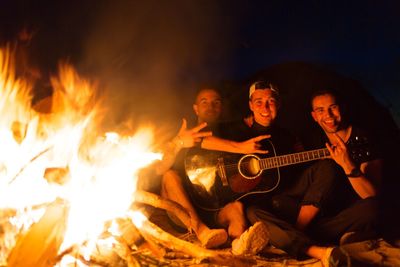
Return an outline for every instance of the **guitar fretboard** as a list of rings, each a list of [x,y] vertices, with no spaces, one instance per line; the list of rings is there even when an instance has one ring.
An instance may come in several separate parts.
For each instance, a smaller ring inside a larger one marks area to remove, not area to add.
[[[311,161],[330,157],[330,153],[329,153],[328,149],[324,148],[325,149],[320,149],[303,152],[295,153],[286,155],[267,158],[262,159],[259,161],[260,165],[260,168],[263,170],[275,168],[294,164]]]

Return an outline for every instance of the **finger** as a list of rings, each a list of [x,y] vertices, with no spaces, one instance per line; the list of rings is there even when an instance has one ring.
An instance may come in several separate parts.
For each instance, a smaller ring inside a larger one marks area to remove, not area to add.
[[[266,154],[270,152],[267,150],[255,150],[255,152],[253,153]]]
[[[200,138],[205,137],[212,136],[212,132],[210,131],[206,131],[208,132],[200,132],[193,134],[193,137],[196,138]]]
[[[260,141],[271,137],[271,135],[262,135],[258,136],[252,139],[252,140],[256,141]]]
[[[336,133],[334,133],[334,137],[335,136],[338,143],[341,148],[345,148],[345,144],[342,138]]]
[[[326,146],[330,154],[333,155],[333,150],[329,143],[325,143]]]
[[[194,138],[194,143],[198,143],[202,141],[202,138]]]
[[[182,121],[181,129],[180,127],[179,133],[181,133],[186,130],[187,126],[187,122],[185,118],[183,118]]]
[[[192,129],[190,130],[193,132],[199,132],[199,131],[207,126],[207,124],[208,123],[204,122],[198,125]]]

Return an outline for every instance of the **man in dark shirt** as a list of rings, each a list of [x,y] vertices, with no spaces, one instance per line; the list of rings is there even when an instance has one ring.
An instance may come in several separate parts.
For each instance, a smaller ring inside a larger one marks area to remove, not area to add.
[[[215,248],[225,243],[228,239],[228,235],[233,238],[238,238],[246,229],[245,217],[243,207],[240,202],[236,201],[228,203],[217,212],[209,212],[196,208],[195,204],[195,194],[192,182],[186,175],[184,165],[184,159],[187,153],[203,149],[209,149],[237,153],[245,153],[264,152],[257,148],[257,142],[265,137],[252,138],[241,142],[230,141],[216,137],[219,131],[218,124],[222,109],[222,100],[220,95],[215,89],[209,88],[203,88],[197,94],[193,108],[198,120],[197,119],[198,126],[193,129],[197,129],[206,123],[208,127],[201,130],[212,131],[214,136],[208,136],[200,141],[197,147],[177,153],[173,153],[173,159],[177,156],[173,168],[159,172],[163,175],[162,184],[161,195],[182,205],[188,213],[191,220],[190,225],[182,225],[185,227],[193,230],[203,246],[207,248]],[[192,147],[186,145],[182,138],[178,135],[173,143],[182,148]],[[171,216],[172,219],[178,224],[184,223]],[[186,125],[184,125],[182,132],[186,132]],[[227,233],[224,228],[229,229]],[[174,149],[175,152],[181,149]],[[216,228],[211,230],[209,227]]]
[[[234,123],[230,123],[222,128],[222,136],[227,139],[239,141],[246,140],[253,137],[263,135],[270,135],[269,139],[259,141],[260,149],[268,151],[271,157],[302,151],[302,146],[298,139],[287,130],[279,126],[276,122],[280,105],[280,97],[277,87],[268,81],[257,81],[250,86],[249,93],[249,107],[252,113],[251,120],[240,121]],[[246,206],[252,203],[267,203],[273,195],[288,187],[293,181],[290,174],[291,172],[290,168],[278,169],[262,172],[260,181],[257,187],[241,195],[240,201]],[[245,233],[238,239],[232,242],[232,249],[233,253],[239,254],[253,241],[250,237],[252,228],[249,228],[248,235]],[[264,233],[260,230],[259,237]],[[254,225],[257,221],[250,221]],[[243,180],[242,184],[246,184]]]
[[[332,159],[321,160],[311,166],[303,173],[294,187],[286,192],[275,197],[272,202],[272,210],[266,210],[262,207],[252,206],[246,211],[250,222],[263,221],[269,226],[271,244],[284,250],[293,256],[300,257],[306,255],[322,260],[324,266],[329,266],[334,261],[345,261],[350,260],[338,248],[328,246],[338,243],[341,236],[349,232],[367,232],[373,234],[376,221],[376,196],[381,177],[381,162],[368,137],[361,131],[344,120],[338,97],[331,91],[321,91],[314,94],[311,101],[312,107],[311,115],[324,131],[327,147]]]

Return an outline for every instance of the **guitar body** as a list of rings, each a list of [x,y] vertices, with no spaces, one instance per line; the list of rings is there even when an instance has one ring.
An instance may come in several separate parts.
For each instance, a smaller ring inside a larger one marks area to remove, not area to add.
[[[206,210],[218,210],[224,207],[228,203],[245,197],[254,194],[267,193],[272,191],[280,184],[280,167],[307,162],[330,157],[329,150],[324,148],[283,155],[269,155],[264,158],[260,158],[256,155],[249,154],[245,155],[232,154],[198,149],[194,149],[190,150],[185,159],[185,170],[192,186],[192,195],[195,205]],[[354,140],[350,140],[348,144],[350,155],[356,163],[371,156],[371,152],[366,148],[367,140],[366,138],[356,136]],[[270,141],[271,149],[268,151],[276,151]]]
[[[228,178],[230,189],[231,189],[233,193],[246,193],[250,191],[255,189],[260,182],[261,180],[262,175],[258,175],[256,178],[252,179],[247,179],[244,177],[237,171],[235,174],[230,174],[232,175]]]
[[[206,210],[218,210],[224,207],[227,203],[244,198],[249,195],[267,193],[272,191],[280,184],[280,167],[326,158],[330,157],[329,151],[325,148],[283,155],[270,155],[269,157],[261,158],[254,154],[242,155],[225,153],[198,149],[193,149],[186,155],[185,162],[185,170],[192,186],[191,194],[195,205]],[[273,148],[268,151],[274,151]]]
[[[226,153],[204,150],[200,150],[195,153],[187,153],[185,160],[185,169],[192,186],[191,194],[196,206],[206,210],[217,210],[223,208],[227,203],[241,199],[251,194],[266,193],[271,191],[278,185],[279,181],[276,168],[272,170],[260,171],[258,164],[258,159],[243,155]]]

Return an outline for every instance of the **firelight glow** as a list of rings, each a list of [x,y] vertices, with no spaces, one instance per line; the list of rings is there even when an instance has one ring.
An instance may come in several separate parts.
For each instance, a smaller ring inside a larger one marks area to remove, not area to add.
[[[20,77],[16,77],[13,62],[13,56],[10,49],[0,49],[0,147],[0,210],[11,209],[18,212],[8,220],[15,228],[16,234],[23,226],[27,228],[41,217],[47,205],[61,198],[69,209],[66,230],[60,251],[75,244],[94,244],[99,235],[103,232],[105,223],[126,215],[132,203],[136,186],[138,170],[161,158],[161,153],[150,152],[153,141],[153,133],[151,128],[142,128],[131,136],[121,136],[115,132],[108,133],[103,136],[96,132],[96,116],[98,111],[93,93],[95,86],[89,82],[80,78],[71,66],[65,65],[60,66],[59,76],[51,79],[53,90],[51,115],[36,111],[31,105],[32,93],[31,87]],[[63,171],[51,179],[45,175],[48,170]],[[7,256],[0,250],[0,266],[4,263]],[[12,249],[9,239],[7,245]]]

